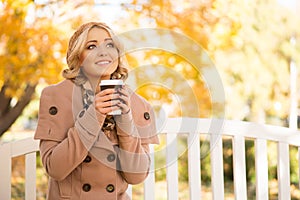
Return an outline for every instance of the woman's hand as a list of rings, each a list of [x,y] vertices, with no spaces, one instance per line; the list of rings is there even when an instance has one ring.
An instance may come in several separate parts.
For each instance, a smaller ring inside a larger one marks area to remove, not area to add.
[[[120,102],[116,105],[121,109],[122,113],[123,114],[127,114],[130,110],[129,95],[130,97],[129,93],[129,89],[124,85],[122,87],[117,89],[119,96],[119,98]]]
[[[127,88],[126,90],[126,86],[122,86],[121,88],[115,89],[114,88],[110,89],[106,89],[97,93],[95,97],[95,106],[98,111],[102,114],[106,115],[111,112],[116,110],[121,109],[122,113],[123,114],[124,114],[128,113],[130,109],[129,102],[129,94]]]

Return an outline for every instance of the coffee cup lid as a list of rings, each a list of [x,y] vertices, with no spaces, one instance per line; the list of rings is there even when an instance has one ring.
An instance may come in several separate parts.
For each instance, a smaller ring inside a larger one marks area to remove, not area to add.
[[[101,86],[106,85],[123,85],[123,83],[124,85],[123,80],[101,80],[100,84]]]

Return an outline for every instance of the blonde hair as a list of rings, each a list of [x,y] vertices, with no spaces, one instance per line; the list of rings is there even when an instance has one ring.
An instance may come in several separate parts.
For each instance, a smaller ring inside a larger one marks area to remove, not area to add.
[[[114,43],[117,48],[119,55],[119,63],[117,69],[111,75],[111,79],[121,79],[125,80],[128,75],[128,71],[126,67],[126,60],[123,54],[123,47],[122,45],[113,32],[105,23],[99,22],[89,22],[80,26],[75,32],[70,39],[69,42],[66,59],[68,65],[68,69],[64,69],[62,74],[64,78],[73,80],[80,84],[86,81],[85,76],[81,73],[80,66],[81,65],[79,57],[82,52],[84,48],[84,45],[87,39],[88,33],[92,28],[97,27],[106,30],[112,39]]]

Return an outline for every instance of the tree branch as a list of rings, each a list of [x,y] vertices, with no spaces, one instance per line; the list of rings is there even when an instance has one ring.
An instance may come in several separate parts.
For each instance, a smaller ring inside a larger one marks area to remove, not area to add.
[[[19,100],[15,106],[11,108],[4,108],[4,110],[8,110],[7,112],[2,115],[0,115],[0,137],[5,133],[16,120],[19,117],[23,110],[29,103],[30,102],[35,91],[36,85],[33,85],[27,84],[24,94]],[[10,103],[6,106],[10,107]]]
[[[5,94],[5,93],[7,86],[5,85],[3,85],[0,92],[0,119],[3,114],[4,116],[6,112],[7,113],[9,109],[11,100],[11,97],[7,97]]]

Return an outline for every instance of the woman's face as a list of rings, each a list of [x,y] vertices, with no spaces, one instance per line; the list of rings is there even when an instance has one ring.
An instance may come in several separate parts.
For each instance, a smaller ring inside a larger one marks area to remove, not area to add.
[[[84,49],[80,56],[80,60],[83,71],[87,77],[87,78],[92,79],[99,79],[101,76],[101,79],[110,79],[110,75],[117,69],[118,63],[118,51],[110,36],[106,30],[98,27],[94,27],[88,32],[87,41],[84,45]]]

